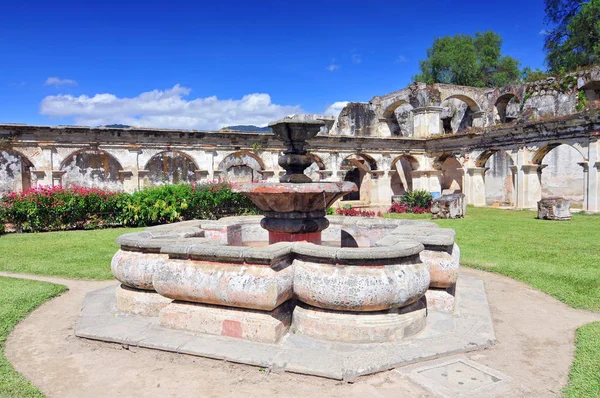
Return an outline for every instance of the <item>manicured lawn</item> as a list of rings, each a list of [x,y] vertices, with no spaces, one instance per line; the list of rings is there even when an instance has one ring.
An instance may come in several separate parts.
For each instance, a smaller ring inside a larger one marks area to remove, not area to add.
[[[45,301],[60,294],[65,291],[66,287],[49,283],[10,278],[0,278],[0,397],[39,397],[43,396],[27,379],[15,371],[4,356],[4,346],[8,335],[17,323]]]
[[[434,220],[438,225],[454,229],[457,234],[457,242],[461,248],[461,265],[499,273],[524,282],[551,295],[572,307],[600,311],[600,215],[574,214],[572,221],[548,221],[535,219],[536,213],[531,211],[513,211],[488,208],[477,208],[469,207],[465,219],[443,220]],[[429,219],[428,215],[393,215],[391,217]]]
[[[24,234],[10,234],[0,236],[0,271],[4,271],[81,279],[102,280],[113,279],[110,270],[110,260],[119,247],[114,240],[120,235],[137,229],[119,229],[38,233]]]

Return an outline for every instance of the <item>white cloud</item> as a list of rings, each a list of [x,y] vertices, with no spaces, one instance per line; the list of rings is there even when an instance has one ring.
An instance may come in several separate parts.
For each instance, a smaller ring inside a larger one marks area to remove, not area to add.
[[[396,60],[397,63],[403,63],[407,62],[407,58],[405,56],[401,55],[397,57]]]
[[[64,85],[77,85],[77,81],[70,79],[62,79],[58,77],[50,77],[46,80],[45,85],[53,85],[57,86]]]
[[[338,116],[341,111],[349,102],[347,101],[338,101],[328,106],[324,112],[325,115]]]
[[[331,72],[335,71],[340,69],[340,66],[336,63],[336,59],[332,59],[331,63],[328,65],[326,69]]]
[[[550,31],[546,30],[547,29],[544,29],[540,30],[539,34],[542,35],[546,36],[546,35],[550,34]]]
[[[360,64],[362,61],[362,57],[361,55],[357,53],[353,53],[352,56],[352,62],[356,64]]]
[[[97,94],[92,97],[65,95],[46,96],[42,101],[40,113],[52,117],[73,117],[76,124],[96,126],[116,123],[137,126],[164,128],[199,129],[218,129],[225,126],[243,124],[262,126],[290,114],[305,113],[299,105],[288,106],[273,104],[269,95],[265,93],[255,93],[246,95],[239,99],[219,99],[215,96],[187,100],[182,98],[189,95],[191,90],[178,84],[169,89],[145,92],[131,98],[121,98],[109,93]]]

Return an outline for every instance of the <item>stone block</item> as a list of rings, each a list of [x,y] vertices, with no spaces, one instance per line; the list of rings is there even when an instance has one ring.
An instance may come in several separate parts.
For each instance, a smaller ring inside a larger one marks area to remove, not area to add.
[[[111,260],[111,270],[116,279],[125,285],[136,289],[153,290],[152,279],[157,266],[168,259],[167,255],[156,253],[145,253],[133,251],[118,250]]]
[[[456,307],[455,288],[454,284],[453,286],[446,289],[431,288],[426,292],[427,306],[428,310],[444,313],[453,313]]]
[[[465,195],[461,193],[453,193],[455,194],[443,195],[433,200],[431,207],[432,218],[463,218],[466,213],[466,204]]]
[[[122,285],[117,288],[115,293],[116,299],[116,306],[118,310],[130,314],[155,317],[158,316],[160,310],[173,300],[164,297],[153,291],[135,289]]]
[[[294,310],[292,324],[292,332],[318,339],[346,343],[364,343],[389,342],[403,339],[419,332],[425,327],[427,312],[425,301],[422,299],[404,308],[375,312],[346,312],[326,310],[299,303]]]
[[[292,297],[292,285],[294,271],[288,259],[284,260],[275,268],[268,265],[253,265],[234,262],[222,262],[186,260],[176,260],[170,259],[157,269],[153,279],[153,285],[158,293],[171,299],[199,303],[256,309],[271,311]]]
[[[544,198],[538,202],[538,219],[553,220],[569,220],[572,218],[570,210],[570,201],[561,197],[551,197],[547,198]]]
[[[402,307],[414,302],[420,298],[427,290],[430,281],[427,267],[418,259],[413,263],[401,261],[406,259],[399,258],[396,264],[377,266],[341,266],[298,260],[294,260],[295,274],[294,272],[293,290],[299,300],[316,307],[333,310],[348,311],[379,311]]]
[[[430,275],[430,287],[439,288],[447,288],[455,285],[458,277],[459,264],[460,260],[460,250],[456,244],[454,243],[451,254],[444,251],[439,251],[425,250],[421,252],[420,257],[422,262],[427,265]]]
[[[293,306],[289,303],[285,303],[271,311],[262,311],[212,305],[178,302],[176,301],[164,307],[159,314],[160,325],[165,327],[199,333],[237,338],[266,343],[276,343],[288,330],[290,325]]]

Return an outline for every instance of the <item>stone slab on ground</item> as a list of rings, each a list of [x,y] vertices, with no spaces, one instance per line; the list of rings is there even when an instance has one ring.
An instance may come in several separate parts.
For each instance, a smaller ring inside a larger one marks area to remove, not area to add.
[[[344,380],[446,355],[483,349],[493,344],[495,337],[487,298],[482,281],[474,276],[464,276],[459,279],[457,290],[457,309],[452,315],[429,311],[427,325],[423,331],[408,339],[396,342],[372,344],[346,344],[323,341],[298,334],[288,334],[276,344],[254,342],[228,337],[205,335],[166,328],[159,325],[158,318],[137,316],[120,312],[115,307],[115,286],[86,294],[84,306],[75,328],[75,334],[80,337],[141,347],[150,348],[242,363],[278,370]]]
[[[405,376],[426,389],[434,395],[446,398],[471,397],[475,398],[482,397],[492,398],[519,395],[525,396],[531,392],[525,387],[510,377],[496,370],[490,368],[470,359],[463,355],[435,360],[409,366],[396,370],[400,374]]]

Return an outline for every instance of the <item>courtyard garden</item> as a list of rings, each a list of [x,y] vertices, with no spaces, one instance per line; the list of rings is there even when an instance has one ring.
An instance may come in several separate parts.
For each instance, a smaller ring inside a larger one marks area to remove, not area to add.
[[[600,245],[600,215],[575,214],[570,222],[555,222],[536,220],[534,212],[469,207],[466,218],[451,220],[435,220],[441,227],[455,228],[461,251],[461,265],[501,274],[519,280],[549,294],[572,307],[600,312]],[[135,228],[111,228],[109,229],[48,232],[29,234],[8,234],[0,237],[0,271],[90,280],[111,280],[110,261],[117,248],[114,238]],[[62,293],[65,289],[59,285],[8,278],[0,278],[0,350],[2,350],[7,336],[19,320],[45,301]],[[579,329],[576,338],[576,355],[564,395],[572,397],[600,396],[600,323],[593,323]],[[0,356],[0,396],[35,396],[40,394],[26,379],[13,370],[7,360]],[[429,219],[429,214],[386,214],[385,217]]]

